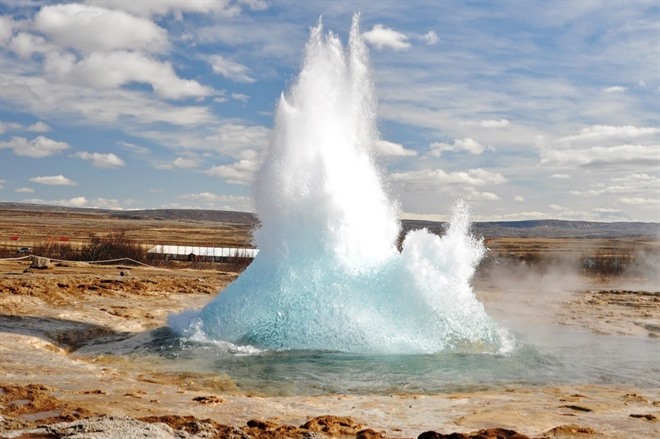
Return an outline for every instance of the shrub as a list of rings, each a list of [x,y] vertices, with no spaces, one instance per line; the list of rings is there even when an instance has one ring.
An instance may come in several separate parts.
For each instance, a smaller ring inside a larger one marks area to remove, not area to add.
[[[48,243],[37,244],[33,249],[33,254],[53,259],[68,260],[79,260],[79,250],[70,244],[69,243],[47,242]]]
[[[94,234],[90,235],[90,240],[88,244],[83,245],[80,251],[80,260],[89,261],[98,261],[125,258],[129,258],[139,261],[146,259],[146,252],[141,245],[133,241],[122,232],[120,233],[114,233],[102,237]]]

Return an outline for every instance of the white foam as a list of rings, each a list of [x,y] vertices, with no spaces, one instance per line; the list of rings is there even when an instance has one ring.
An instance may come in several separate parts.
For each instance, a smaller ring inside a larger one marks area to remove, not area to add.
[[[470,236],[467,206],[459,202],[447,234],[441,238],[422,229],[407,234],[400,254],[395,245],[400,229],[396,204],[388,198],[370,152],[378,138],[375,126],[375,107],[367,51],[355,16],[347,50],[333,33],[324,34],[321,23],[312,29],[300,75],[287,94],[282,95],[276,113],[272,140],[256,182],[256,208],[262,227],[254,234],[260,253],[244,273],[199,313],[186,313],[170,318],[170,325],[182,335],[202,334],[209,338],[268,349],[308,349],[394,353],[428,353],[451,349],[495,351],[502,349],[508,334],[493,323],[471,290],[470,280],[484,251],[482,243]]]

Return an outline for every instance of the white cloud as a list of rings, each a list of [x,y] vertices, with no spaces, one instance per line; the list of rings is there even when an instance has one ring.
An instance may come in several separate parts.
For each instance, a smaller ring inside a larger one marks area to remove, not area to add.
[[[620,177],[615,177],[611,178],[611,181],[620,184],[631,186],[638,188],[642,187],[649,188],[656,188],[660,187],[660,180],[657,176],[653,176],[646,173],[633,173]]]
[[[479,199],[484,200],[492,201],[496,200],[500,200],[500,197],[495,194],[488,192],[483,192],[479,193]]]
[[[417,151],[410,149],[405,148],[402,144],[396,143],[384,140],[378,140],[375,144],[376,151],[379,155],[388,156],[408,157],[417,156]]]
[[[580,133],[559,138],[554,144],[541,149],[541,163],[552,166],[565,167],[590,167],[603,166],[611,168],[634,168],[640,170],[651,169],[657,167],[658,153],[658,134],[660,134],[660,128],[650,127],[638,127],[630,125],[621,126],[601,125],[595,125],[581,129]]]
[[[116,51],[107,53],[95,52],[76,64],[70,57],[60,58],[58,66],[52,73],[62,80],[94,87],[108,89],[117,88],[130,83],[142,83],[149,84],[158,96],[168,99],[180,99],[194,97],[205,97],[212,93],[211,89],[193,80],[179,78],[169,62],[163,62],[152,59],[140,53],[125,51]]]
[[[611,193],[615,193],[619,191],[619,188],[615,187],[608,187],[603,184],[596,184],[594,189],[582,190],[572,190],[569,192],[571,195],[583,197],[597,197],[606,194]],[[628,192],[627,188],[624,192]]]
[[[250,9],[257,11],[265,10],[268,9],[268,4],[266,1],[262,0],[239,0],[237,1],[241,4],[247,5]]]
[[[464,198],[470,201],[493,201],[500,200],[500,197],[493,193],[489,192],[482,192],[478,191],[471,187],[467,186],[462,188],[464,193]]]
[[[624,204],[636,206],[654,206],[659,204],[660,200],[657,198],[653,198],[631,197],[623,197],[618,199],[619,202]]]
[[[231,95],[232,99],[246,103],[249,101],[250,97],[247,95],[240,93],[232,93]]]
[[[209,108],[196,106],[174,107],[150,97],[144,89],[124,90],[125,85],[147,84],[158,98],[170,99],[203,98],[214,94],[213,90],[196,81],[179,77],[169,61],[154,58],[154,54],[165,54],[169,48],[167,31],[148,19],[134,16],[121,10],[112,10],[87,4],[60,4],[41,7],[31,22],[33,29],[42,33],[35,35],[24,32],[11,36],[8,47],[25,57],[39,52],[45,56],[34,59],[34,64],[42,64],[44,76],[37,74],[24,74],[25,66],[2,75],[1,85],[3,97],[37,114],[62,113],[75,113],[95,122],[109,122],[125,115],[133,116],[136,121],[147,123],[161,121],[179,125],[197,124],[210,118]],[[164,2],[136,2],[154,4]],[[34,126],[35,131],[45,126]]]
[[[626,91],[627,89],[626,87],[620,86],[611,86],[603,89],[603,92],[608,93],[621,93]]]
[[[4,122],[0,121],[0,134],[3,134],[8,131],[19,130],[23,128],[24,127],[20,124],[15,122]]]
[[[255,151],[259,151],[268,144],[270,137],[270,130],[262,126],[249,126],[238,123],[225,123],[218,127],[214,132],[203,139],[204,143],[204,148],[212,147],[233,158],[244,159],[254,159],[256,155]]]
[[[201,193],[191,194],[187,194],[179,196],[179,198],[192,200],[215,201],[219,199],[226,199],[227,195],[218,195],[213,193],[207,192],[203,192]]]
[[[248,185],[252,183],[259,165],[255,160],[240,160],[229,165],[215,166],[206,171],[206,174],[222,178],[229,183],[235,184]]]
[[[595,209],[591,209],[591,211],[599,214],[608,215],[619,215],[622,213],[620,209],[610,208],[593,208]]]
[[[660,186],[660,177],[643,173],[633,173],[620,177],[616,177],[609,179],[609,184],[602,182],[592,184],[590,189],[584,190],[571,190],[570,194],[575,196],[586,197],[597,197],[608,194],[631,194],[637,197],[641,195],[646,196],[657,195],[657,191]]]
[[[5,100],[22,107],[36,115],[52,116],[52,114],[65,115],[84,119],[91,122],[106,124],[112,123],[122,119],[122,128],[130,130],[128,123],[147,123],[162,122],[179,126],[190,126],[210,122],[213,118],[208,107],[200,106],[174,106],[140,92],[121,89],[95,89],[74,84],[61,83],[54,87],[52,81],[38,77],[4,75],[4,81],[0,81],[0,93]]]
[[[178,157],[172,162],[173,166],[177,168],[188,169],[192,169],[196,168],[200,166],[200,162],[199,160],[194,158],[190,158]]]
[[[71,147],[66,143],[53,140],[43,136],[39,136],[31,140],[21,137],[13,137],[8,141],[0,141],[0,149],[12,149],[15,155],[22,156],[36,158],[42,158],[51,156]]]
[[[10,17],[4,15],[0,15],[0,45],[3,46],[7,44],[10,40],[15,31],[23,27],[23,23],[15,21]]]
[[[127,142],[122,141],[118,142],[122,148],[131,153],[138,156],[144,156],[149,155],[151,151],[147,148],[143,146],[138,145],[128,142]]]
[[[483,145],[471,138],[465,138],[463,139],[455,139],[452,144],[441,142],[434,142],[429,145],[429,153],[434,157],[440,157],[445,152],[455,152],[466,151],[474,155],[482,154],[489,147]]]
[[[47,124],[41,121],[39,121],[27,127],[27,130],[33,132],[47,132],[51,130],[51,127]]]
[[[197,207],[201,206],[207,208],[241,211],[254,211],[254,205],[253,201],[250,197],[237,195],[216,194],[209,192],[203,192],[199,193],[187,194],[177,197],[193,202],[191,207]]]
[[[568,174],[556,173],[551,175],[551,178],[556,179],[570,179],[570,175]]]
[[[518,195],[514,197],[514,201],[519,202],[524,202],[525,200],[522,196]]]
[[[28,58],[35,54],[45,54],[54,50],[57,50],[57,47],[47,41],[44,37],[25,32],[19,32],[16,36],[12,37],[7,46],[8,48],[22,58]]]
[[[184,169],[193,169],[198,168],[201,164],[200,160],[196,158],[190,157],[177,157],[176,159],[170,162],[159,163],[154,165],[155,168],[163,170]]]
[[[198,13],[202,14],[215,13],[229,17],[237,15],[240,11],[239,7],[232,4],[230,0],[174,0],[160,1],[156,0],[128,1],[106,0],[89,0],[88,3],[110,8],[114,8],[121,9],[132,14],[145,17],[160,16],[172,13],[176,15],[178,19],[182,18],[182,13]],[[241,3],[247,4],[252,10],[261,10],[267,8],[267,4],[259,0],[241,0]]]
[[[68,200],[61,200],[57,203],[65,206],[76,207],[83,207],[87,205],[88,204],[88,200],[83,196],[79,197],[75,197]]]
[[[27,187],[22,187],[15,189],[15,192],[20,193],[33,193],[34,191],[34,189]]]
[[[478,121],[461,121],[460,125],[471,127],[488,128],[504,128],[510,126],[510,121],[504,117],[500,119],[485,119]]]
[[[225,103],[229,101],[229,99],[226,94],[226,90],[220,90],[222,91],[218,91],[213,99],[213,102],[220,103]]]
[[[140,132],[141,136],[159,145],[167,147],[174,151],[178,155],[189,157],[204,151],[204,154],[212,156],[220,155],[225,159],[229,157],[236,160],[258,160],[261,151],[267,146],[270,139],[270,130],[264,126],[254,125],[244,125],[236,121],[221,123],[208,123],[195,130],[164,131],[160,130],[144,130]],[[169,163],[164,161],[159,162],[151,160],[153,165],[158,168],[169,167]]]
[[[73,154],[83,160],[91,162],[93,166],[100,168],[116,168],[124,166],[125,162],[120,158],[113,153],[96,153],[98,152],[91,153],[86,151],[83,151]]]
[[[631,165],[649,167],[656,167],[658,156],[657,146],[635,145],[627,144],[609,147],[596,146],[584,149],[552,149],[543,151],[541,155],[541,163],[561,167],[614,165],[619,167],[623,165]]]
[[[364,33],[363,37],[366,42],[374,46],[377,50],[381,50],[384,48],[390,48],[396,50],[406,50],[411,46],[406,35],[389,28],[385,27],[381,24],[376,24],[371,30]]]
[[[424,39],[427,45],[435,45],[438,41],[439,40],[438,36],[436,32],[431,30],[427,32],[427,33],[423,35],[423,39]]]
[[[219,55],[210,57],[210,62],[212,66],[213,72],[234,81],[246,83],[252,83],[256,80],[250,76],[250,69],[243,65],[227,59]]]
[[[244,196],[228,195],[224,194],[220,195],[208,192],[203,192],[199,193],[193,194],[188,194],[180,196],[180,198],[191,200],[197,200],[207,202],[244,202],[249,201],[249,198]]]
[[[660,128],[652,127],[638,127],[630,125],[621,126],[601,125],[595,125],[581,129],[579,134],[559,138],[559,142],[564,142],[569,143],[577,141],[581,142],[586,141],[592,141],[617,140],[641,138],[651,139],[656,135],[660,133]]]
[[[126,50],[138,50],[151,53],[161,53],[167,50],[169,46],[166,31],[150,20],[132,15],[120,10],[111,10],[90,5],[78,4],[61,4],[45,6],[34,17],[34,27],[49,37],[60,46],[75,49],[85,53],[101,51]],[[169,2],[123,2],[121,3],[148,4],[168,3]]]
[[[67,185],[74,186],[78,184],[71,179],[67,178],[60,174],[55,176],[41,176],[30,178],[30,181],[40,184],[49,185]]]
[[[508,126],[510,124],[509,120],[505,119],[493,120],[494,119],[490,119],[486,120],[483,120],[479,122],[479,126],[486,128],[500,128]]]
[[[51,82],[58,82],[65,81],[70,78],[71,73],[75,70],[77,59],[75,55],[69,52],[63,51],[50,51],[45,54],[43,65],[44,74],[45,74]],[[76,82],[73,78],[68,82]]]
[[[97,198],[90,200],[83,196],[79,196],[68,199],[53,200],[33,199],[26,199],[22,201],[28,203],[40,204],[64,206],[68,207],[85,208],[110,209],[123,209],[123,205],[129,205],[133,204],[132,200],[125,200],[123,203],[116,199]]]
[[[428,191],[432,191],[441,188],[445,185],[467,185],[478,186],[500,184],[505,182],[506,180],[501,174],[481,169],[474,169],[463,172],[446,172],[441,169],[424,169],[420,170],[403,172],[396,172],[391,175],[391,180],[396,183],[402,184],[407,192]]]

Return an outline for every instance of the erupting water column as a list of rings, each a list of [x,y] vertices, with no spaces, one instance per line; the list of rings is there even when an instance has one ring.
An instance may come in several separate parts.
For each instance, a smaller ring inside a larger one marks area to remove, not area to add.
[[[508,336],[493,323],[473,294],[469,282],[484,251],[482,243],[470,236],[466,206],[456,206],[449,230],[442,239],[423,230],[407,234],[400,254],[394,246],[400,230],[396,204],[388,200],[370,153],[377,138],[374,102],[366,47],[360,35],[357,15],[353,21],[347,53],[336,35],[323,33],[322,24],[312,29],[306,48],[303,68],[291,90],[279,100],[271,144],[256,181],[256,209],[262,225],[254,235],[260,253],[242,275],[199,312],[191,311],[170,317],[170,326],[182,335],[268,349],[295,349],[379,353],[430,353],[450,349],[494,351],[501,350]]]

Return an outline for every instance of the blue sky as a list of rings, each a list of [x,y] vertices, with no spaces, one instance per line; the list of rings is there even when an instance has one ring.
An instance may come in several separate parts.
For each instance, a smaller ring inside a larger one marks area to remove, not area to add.
[[[79,2],[0,1],[0,200],[118,209],[185,208],[252,210],[252,180],[268,142],[276,100],[296,77],[309,31],[322,16],[324,27],[346,40],[354,12],[360,11],[362,32],[370,50],[381,137],[377,159],[389,191],[407,218],[446,219],[455,200],[462,197],[471,207],[474,220],[514,220],[548,218],[606,221],[660,221],[660,7],[657,1],[270,1],[260,0],[124,1]]]

